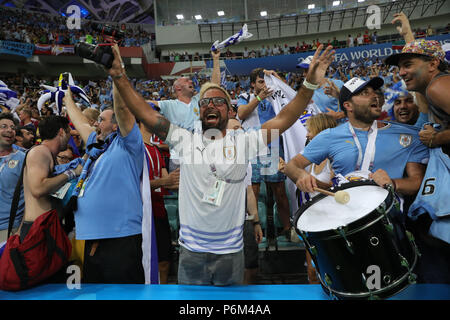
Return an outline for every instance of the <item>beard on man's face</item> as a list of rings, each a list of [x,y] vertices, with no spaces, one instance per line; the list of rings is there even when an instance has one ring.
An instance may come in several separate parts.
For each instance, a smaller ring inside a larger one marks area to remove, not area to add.
[[[224,119],[219,115],[217,121],[217,123],[213,124],[209,123],[206,119],[202,119],[202,130],[205,131],[209,129],[217,129],[221,131],[227,128],[228,118]]]
[[[365,123],[370,124],[375,120],[381,115],[381,105],[380,107],[377,99],[374,99],[367,104],[369,105],[359,104],[354,103],[353,109],[354,115],[356,119],[360,121]]]
[[[221,131],[225,129],[226,129],[228,122],[228,111],[225,117],[222,117],[222,115],[220,111],[215,108],[209,108],[204,111],[201,118],[203,131],[210,129],[217,129]]]

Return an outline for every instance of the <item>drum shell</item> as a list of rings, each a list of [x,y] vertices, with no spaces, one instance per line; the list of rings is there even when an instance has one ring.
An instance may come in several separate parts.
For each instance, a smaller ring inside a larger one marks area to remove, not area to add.
[[[388,195],[379,207],[363,217],[339,229],[316,232],[308,232],[297,229],[298,220],[306,208],[301,208],[296,215],[295,224],[297,232],[303,239],[314,262],[322,285],[325,291],[340,299],[365,299],[375,296],[379,298],[386,298],[398,292],[407,286],[409,274],[415,264],[416,254],[414,247],[404,228],[394,204],[394,195],[390,191]],[[372,266],[378,267],[380,272],[380,287],[372,290],[367,287],[367,280],[373,273]],[[341,190],[355,186],[374,184],[370,182],[360,182],[358,183],[349,183],[335,190]],[[326,196],[320,195],[312,199],[309,206]]]

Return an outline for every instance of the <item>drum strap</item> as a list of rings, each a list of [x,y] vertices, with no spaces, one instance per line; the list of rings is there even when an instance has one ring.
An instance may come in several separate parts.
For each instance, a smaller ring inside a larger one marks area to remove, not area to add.
[[[362,153],[362,148],[358,138],[352,125],[348,121],[349,129],[355,142],[355,144],[358,149],[358,158],[356,166],[356,171],[360,170],[368,172],[367,171],[371,172],[373,170],[373,166],[375,154],[375,142],[376,142],[378,127],[376,119],[371,126],[368,132],[368,140],[364,155],[364,159]]]

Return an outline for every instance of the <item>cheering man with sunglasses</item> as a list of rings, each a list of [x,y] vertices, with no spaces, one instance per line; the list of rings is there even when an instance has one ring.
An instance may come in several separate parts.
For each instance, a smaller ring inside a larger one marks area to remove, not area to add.
[[[157,101],[147,101],[152,103],[158,108],[162,115],[172,123],[180,127],[192,130],[194,126],[195,121],[199,120],[199,106],[198,108],[199,95],[196,91],[192,80],[186,77],[180,77],[172,84],[172,92],[176,99]],[[213,69],[211,77],[211,82],[220,85],[220,51],[210,51],[213,59]],[[171,152],[170,159],[169,171],[172,171],[178,167],[178,157],[174,151],[170,149]]]
[[[226,131],[230,106],[230,97],[224,88],[212,83],[203,84],[200,92],[199,107],[200,124],[196,125],[193,132],[180,128],[149,107],[143,97],[136,92],[126,76],[123,68],[120,63],[120,53],[114,49],[115,60],[109,72],[123,100],[133,114],[144,123],[148,130],[157,135],[180,154],[181,164],[179,189],[180,249],[178,276],[178,284],[213,285],[230,285],[242,283],[244,267],[243,246],[243,228],[245,216],[245,184],[244,180],[250,159],[266,151],[267,144],[276,139],[296,121],[303,112],[334,57],[331,45],[322,52],[322,44],[316,51],[306,79],[294,99],[274,118],[264,123],[260,129],[247,131],[237,130]]]

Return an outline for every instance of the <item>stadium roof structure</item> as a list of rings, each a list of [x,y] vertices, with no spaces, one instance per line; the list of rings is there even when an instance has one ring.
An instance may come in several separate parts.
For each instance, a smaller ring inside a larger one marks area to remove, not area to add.
[[[67,13],[67,8],[72,5],[80,6],[81,16],[83,18],[104,21],[122,23],[139,23],[154,24],[154,5],[153,0],[116,0],[112,1],[92,0],[0,0],[0,5],[46,13],[65,16]]]

